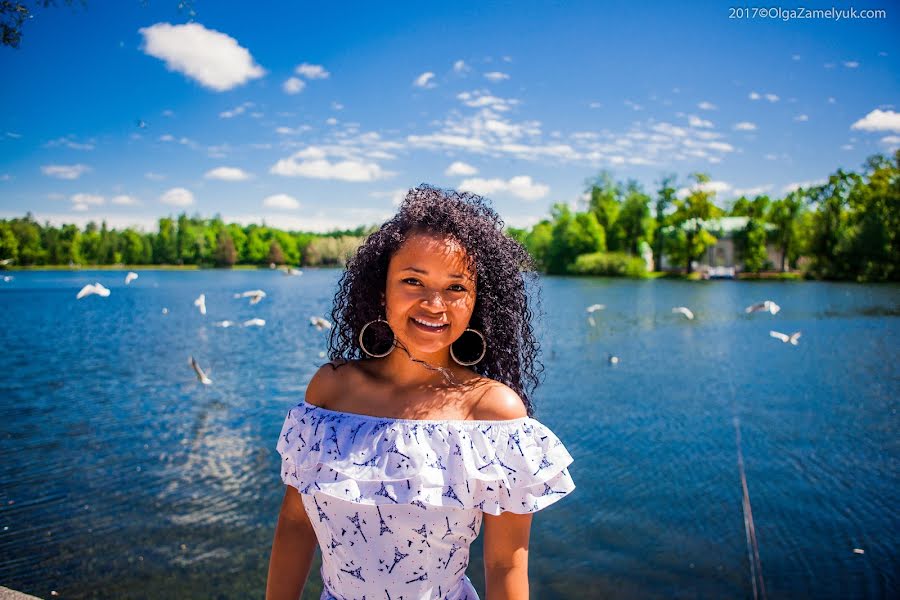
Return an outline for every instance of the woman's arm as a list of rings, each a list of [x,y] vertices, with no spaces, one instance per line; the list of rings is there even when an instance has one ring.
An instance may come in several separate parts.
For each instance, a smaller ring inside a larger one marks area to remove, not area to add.
[[[497,516],[484,514],[484,556],[486,591],[486,600],[527,600],[529,596],[528,575],[528,548],[532,515],[504,512]]]
[[[315,534],[303,505],[302,499],[296,488],[287,485],[277,524],[270,559],[266,590],[266,600],[298,600],[306,582],[317,543]]]

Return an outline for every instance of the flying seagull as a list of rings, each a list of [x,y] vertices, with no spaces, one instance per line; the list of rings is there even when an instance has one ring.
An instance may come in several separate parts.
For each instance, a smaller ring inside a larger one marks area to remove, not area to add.
[[[780,310],[780,306],[774,302],[770,300],[765,300],[765,301],[756,303],[745,308],[745,313],[751,313],[763,311],[767,311],[774,315]]]
[[[81,299],[87,296],[95,294],[104,297],[108,297],[111,291],[98,282],[94,282],[96,283],[85,285],[78,293],[76,297],[77,299]]]
[[[125,284],[128,285],[134,280],[138,278],[138,274],[132,271],[128,272],[125,278]]]
[[[234,325],[235,323],[229,320],[225,320],[214,323],[215,327],[216,326],[224,328],[227,328]]]
[[[259,318],[253,318],[243,322],[243,327],[257,326],[261,327],[266,324],[266,320]]]
[[[212,383],[212,381],[204,372],[199,365],[192,355],[189,360],[189,364],[191,365],[195,372],[199,381],[205,385],[208,385]]]
[[[234,295],[235,298],[248,297],[250,298],[250,305],[254,305],[261,301],[265,296],[266,298],[266,293],[262,290],[252,290],[237,294]]]
[[[603,310],[607,307],[603,304],[595,304],[591,305],[586,308],[586,312],[591,313],[592,313],[599,310]]]
[[[0,266],[7,266],[13,262],[14,262],[14,258],[8,258],[0,260]]]
[[[320,331],[327,328],[328,329],[332,328],[332,324],[328,321],[321,317],[315,316],[310,318],[311,325],[316,327]]]
[[[694,314],[689,308],[682,306],[672,308],[672,313],[679,313],[685,316],[687,319],[692,320],[694,319]]]
[[[198,298],[194,300],[194,305],[199,308],[201,314],[205,315],[206,311],[205,294],[201,294]]]
[[[798,344],[798,340],[801,335],[801,332],[795,332],[789,335],[787,334],[772,330],[769,333],[771,337],[781,340],[782,342],[789,343],[795,346],[799,345]]]

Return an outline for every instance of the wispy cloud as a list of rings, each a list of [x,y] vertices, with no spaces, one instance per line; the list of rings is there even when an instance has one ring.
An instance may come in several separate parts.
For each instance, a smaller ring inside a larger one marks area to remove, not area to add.
[[[166,23],[159,23],[139,30],[144,38],[142,50],[149,55],[163,60],[169,70],[179,72],[196,81],[205,87],[220,92],[226,91],[264,75],[266,71],[255,63],[249,51],[240,45],[234,38],[196,23],[173,25]]]
[[[253,108],[254,104],[253,102],[245,102],[240,105],[232,109],[224,111],[219,113],[219,118],[232,118],[242,114],[249,108]]]
[[[113,204],[123,206],[138,206],[142,204],[136,197],[129,195],[118,195],[111,198],[110,202]]]
[[[262,203],[264,207],[280,210],[295,210],[300,207],[300,203],[293,197],[283,193],[269,196],[265,198]]]
[[[318,79],[325,79],[330,77],[330,73],[321,65],[315,64],[311,64],[304,62],[297,66],[295,69],[296,74],[311,80]]]
[[[697,106],[699,109],[704,110],[716,110],[717,106],[707,101],[701,101]]]
[[[733,129],[739,131],[755,131],[757,128],[756,124],[746,121],[736,123],[733,127]]]
[[[295,77],[290,77],[289,79],[285,80],[282,86],[283,91],[288,94],[292,95],[296,94],[300,92],[304,89],[306,85],[304,81],[299,78]]]
[[[785,194],[801,189],[805,189],[822,185],[826,183],[827,179],[817,179],[815,180],[810,180],[790,183],[782,187],[781,192]]]
[[[82,164],[77,164],[73,165],[45,165],[41,167],[41,170],[44,175],[61,179],[72,180],[77,179],[85,173],[91,170],[89,166]]]
[[[456,60],[453,65],[453,71],[458,74],[462,74],[466,73],[470,71],[470,67],[462,60]]]
[[[160,196],[159,201],[164,204],[179,207],[184,207],[191,206],[195,200],[193,194],[187,189],[180,187],[176,187],[167,191]]]
[[[450,176],[471,176],[478,173],[478,169],[471,165],[460,161],[454,161],[445,171],[445,175]]]
[[[93,139],[85,142],[77,142],[74,138],[74,136],[64,136],[47,142],[43,145],[48,148],[61,147],[65,147],[70,149],[88,151],[95,149],[95,143]]]
[[[486,196],[490,196],[497,193],[507,193],[527,201],[534,201],[544,197],[549,193],[549,186],[534,182],[530,176],[523,175],[513,177],[507,180],[497,178],[491,179],[476,178],[466,179],[460,183],[459,189]]]
[[[507,80],[511,77],[507,74],[502,72],[496,71],[484,73],[484,77],[492,82],[496,83],[502,81]]]
[[[691,127],[702,128],[711,128],[714,126],[712,122],[708,120],[703,119],[694,115],[690,115],[688,118],[689,120],[689,124]]]
[[[226,181],[245,181],[251,178],[250,174],[239,168],[233,167],[226,167],[225,166],[215,168],[206,172],[204,176],[206,179],[210,179]]]
[[[347,158],[335,161],[329,160],[330,156],[334,154],[323,148],[311,146],[297,152],[288,158],[279,160],[270,168],[270,173],[290,177],[301,177],[336,180],[351,182],[367,182],[390,177],[390,173],[384,170],[376,163],[358,158]]]
[[[413,85],[416,87],[428,89],[431,88],[436,87],[436,84],[432,81],[436,75],[434,73],[429,71],[430,72],[425,72],[420,75],[414,80]]]

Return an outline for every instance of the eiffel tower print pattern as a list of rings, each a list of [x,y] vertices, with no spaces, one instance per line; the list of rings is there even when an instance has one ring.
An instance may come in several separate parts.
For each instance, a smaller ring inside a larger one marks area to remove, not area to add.
[[[480,532],[483,514],[534,513],[556,502],[575,488],[567,468],[573,460],[558,438],[544,425],[530,417],[506,421],[423,421],[381,418],[327,410],[304,402],[289,410],[276,447],[282,459],[282,482],[297,489],[322,550],[322,599],[357,600],[439,598],[443,600],[478,600],[478,594],[465,574],[471,546]]]

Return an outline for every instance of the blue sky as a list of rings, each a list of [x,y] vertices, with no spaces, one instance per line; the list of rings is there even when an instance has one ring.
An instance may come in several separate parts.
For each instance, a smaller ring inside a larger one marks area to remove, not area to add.
[[[896,4],[853,2],[854,9],[884,9],[884,19],[729,18],[729,2],[572,2],[322,3],[272,2],[248,11],[246,3],[195,0],[193,21],[173,0],[87,0],[87,4],[37,10],[25,26],[21,49],[0,48],[4,85],[0,102],[0,217],[22,216],[26,211],[57,224],[106,219],[112,227],[135,225],[153,231],[157,217],[185,212],[293,229],[320,230],[376,223],[391,215],[405,190],[422,182],[488,195],[508,224],[525,227],[544,217],[554,202],[578,203],[586,179],[607,168],[619,179],[636,178],[650,192],[664,173],[675,173],[684,187],[695,170],[709,173],[721,204],[743,193],[779,196],[792,186],[820,180],[839,167],[857,169],[868,155],[900,147],[900,10]]]

